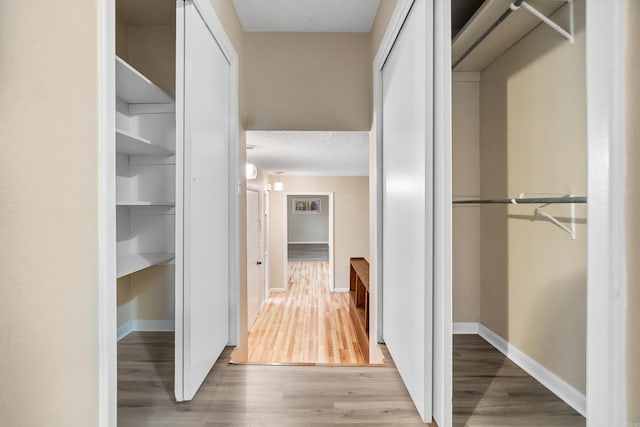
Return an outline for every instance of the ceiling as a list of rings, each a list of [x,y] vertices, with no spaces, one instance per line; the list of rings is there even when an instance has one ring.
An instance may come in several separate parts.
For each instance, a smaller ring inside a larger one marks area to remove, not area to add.
[[[245,32],[246,31],[277,32],[370,32],[380,0],[232,0]]]
[[[255,148],[247,150],[247,162],[255,164],[258,168],[273,174],[304,176],[368,176],[369,168],[369,132],[300,131],[247,131],[246,136],[247,145]]]

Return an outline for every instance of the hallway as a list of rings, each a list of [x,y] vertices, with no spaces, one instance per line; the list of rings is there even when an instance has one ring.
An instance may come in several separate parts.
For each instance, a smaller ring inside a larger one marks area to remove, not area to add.
[[[329,276],[329,263],[320,261],[289,261],[288,289],[285,293],[272,291],[262,308],[249,332],[248,341],[248,363],[306,364],[364,365],[364,361],[349,314],[348,293],[333,293],[328,290]]]

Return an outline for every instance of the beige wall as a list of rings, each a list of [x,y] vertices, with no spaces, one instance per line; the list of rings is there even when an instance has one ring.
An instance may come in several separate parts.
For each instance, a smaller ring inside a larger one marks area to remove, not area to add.
[[[269,282],[270,288],[284,288],[286,277],[284,269],[286,252],[284,231],[285,223],[285,198],[287,193],[334,192],[334,257],[335,277],[334,288],[349,288],[349,258],[354,257],[363,257],[368,258],[369,248],[368,240],[369,232],[368,177],[303,177],[281,176],[281,180],[285,186],[285,192],[270,191],[269,246]]]
[[[453,197],[457,200],[480,198],[480,135],[479,131],[480,121],[480,73],[453,73],[452,92],[452,115],[453,129],[452,136],[453,172]],[[453,322],[480,322],[480,207],[471,205],[457,205],[453,209]]]
[[[371,29],[371,60],[373,64],[378,49],[388,25],[390,19],[397,3],[397,0],[381,0]]]
[[[584,0],[576,2],[576,40],[574,46],[542,24],[483,71],[480,86],[481,194],[483,198],[515,196],[522,192],[541,192],[586,194],[585,42],[584,31]],[[525,206],[483,207],[481,214],[481,319],[484,324],[580,391],[585,393],[586,359],[586,211],[583,204],[576,209],[578,219],[576,240],[553,224],[534,215],[532,208]],[[561,218],[569,217],[569,206],[555,205],[548,208],[549,212]],[[566,6],[554,19],[566,23]]]
[[[627,42],[627,117],[627,222],[628,244],[627,266],[628,284],[627,306],[628,320],[627,326],[628,336],[627,373],[629,422],[640,423],[640,355],[640,262],[640,224],[637,219],[640,208],[640,123],[638,119],[640,115],[640,62],[640,28],[637,24],[640,19],[640,1],[634,0],[627,0],[627,27],[628,31]]]
[[[95,426],[98,421],[98,239],[97,178],[98,118],[97,1],[63,3],[26,0],[21,2],[4,1],[0,3],[0,185],[0,267],[2,274],[0,290],[0,400],[1,424],[9,426]]]
[[[368,131],[370,127],[371,93],[371,68],[369,50],[369,33],[270,33],[248,32],[244,34],[245,52],[244,85],[246,129],[269,130],[316,130],[339,131]]]

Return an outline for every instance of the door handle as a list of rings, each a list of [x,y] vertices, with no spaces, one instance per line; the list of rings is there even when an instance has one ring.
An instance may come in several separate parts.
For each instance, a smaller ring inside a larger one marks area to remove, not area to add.
[[[258,265],[262,265],[262,262],[261,261],[257,261],[256,265],[257,264]]]

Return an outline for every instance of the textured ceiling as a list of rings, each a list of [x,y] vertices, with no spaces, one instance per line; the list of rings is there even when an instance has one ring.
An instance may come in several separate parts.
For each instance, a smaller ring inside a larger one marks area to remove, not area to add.
[[[247,31],[282,32],[370,32],[379,3],[379,0],[232,0],[243,27]]]
[[[253,163],[259,168],[272,174],[281,173],[285,175],[312,176],[368,176],[369,160],[368,148],[369,144],[369,132],[277,131],[247,131],[247,144],[256,147],[247,151],[247,161]]]

